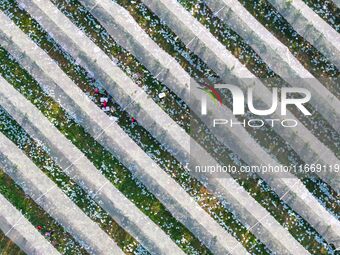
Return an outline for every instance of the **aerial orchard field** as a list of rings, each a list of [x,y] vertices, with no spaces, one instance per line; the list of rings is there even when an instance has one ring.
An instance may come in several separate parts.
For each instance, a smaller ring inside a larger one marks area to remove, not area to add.
[[[0,250],[0,254],[190,254],[298,254],[333,255],[340,254],[340,65],[340,5],[338,0],[133,0],[0,0],[0,194]]]

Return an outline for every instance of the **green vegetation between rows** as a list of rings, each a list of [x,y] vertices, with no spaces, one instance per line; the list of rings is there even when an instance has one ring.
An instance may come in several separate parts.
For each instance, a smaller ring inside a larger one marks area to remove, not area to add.
[[[33,140],[29,136],[8,114],[7,112],[0,108],[0,117],[1,121],[0,130],[5,135],[21,149],[22,149],[27,156],[51,179],[55,182],[58,186],[78,207],[84,211],[86,215],[101,226],[117,243],[121,247],[123,251],[129,254],[133,254],[136,249],[140,249],[137,242],[116,223],[112,219],[107,213],[103,210],[74,182],[62,171],[45,151],[42,146],[40,146]],[[5,59],[1,59],[0,63],[4,60]],[[9,78],[7,74],[7,79]]]
[[[307,5],[323,19],[339,33],[340,33],[340,11],[335,4],[333,0],[316,0],[318,1],[312,0],[303,0]]]
[[[236,33],[225,24],[218,19],[207,6],[205,2],[201,0],[187,1],[189,0],[179,0],[180,3],[218,39],[229,51],[255,75],[263,80],[264,85],[268,86],[283,87],[289,86],[286,82],[272,71],[261,59],[249,45]],[[305,117],[299,110],[294,107],[290,107],[289,109],[304,125],[310,131],[321,141],[327,146],[340,158],[340,137],[339,135],[316,110],[311,104],[306,105],[312,114],[312,116]],[[339,77],[339,73],[334,71],[326,74],[322,81],[332,92],[340,98],[340,91],[336,81],[329,78]],[[270,137],[276,136],[274,132],[271,132]],[[280,142],[280,147],[285,146],[284,142]],[[231,103],[231,98],[227,100]],[[271,149],[264,144],[267,149]],[[247,131],[251,132],[252,128]],[[257,137],[260,142],[262,140]],[[336,69],[333,65],[333,69],[336,70]],[[266,131],[268,137],[269,133]]]
[[[314,182],[318,184],[318,185],[321,185],[317,187],[319,187],[323,184],[322,183],[320,184],[320,180],[315,180],[311,181],[308,179],[309,180],[305,180],[305,184],[307,181],[309,185],[313,187],[314,187]],[[317,191],[313,193],[316,194],[317,194],[321,196],[324,194],[321,191],[320,193],[320,189],[314,189],[312,190]],[[334,207],[335,204],[334,201],[333,202],[333,203],[329,206]],[[79,17],[79,15],[77,19],[79,23],[80,18],[79,20]],[[325,199],[327,202],[328,197],[326,197]],[[291,227],[292,230],[295,227]],[[321,251],[323,248],[324,247],[321,247]],[[98,27],[98,24],[95,26]],[[311,248],[313,245],[315,244],[311,245]],[[84,24],[83,24],[84,26],[86,25]],[[284,220],[280,221],[283,222],[283,221]],[[313,246],[312,250],[314,248]],[[295,224],[290,224],[293,225]],[[162,156],[161,158],[163,158]],[[315,235],[315,232],[314,233]]]
[[[310,72],[317,78],[323,80],[329,78],[339,78],[339,70],[332,64],[316,49],[293,29],[293,28],[273,6],[266,0],[243,0],[240,1],[249,12],[278,39],[285,45],[287,46],[292,53],[304,66]],[[335,87],[338,91],[339,88]]]
[[[125,73],[128,76],[148,94],[156,103],[184,129],[188,129],[189,117],[189,110],[180,98],[179,98],[165,86],[156,79],[151,74],[135,57],[120,46],[115,42],[95,18],[76,0],[52,0],[53,3],[75,24],[119,66]],[[162,92],[166,93],[166,97],[161,99],[157,96]]]
[[[183,168],[170,155],[164,151],[156,141],[152,140],[151,136],[139,126],[131,127],[130,119],[125,113],[120,111],[118,106],[115,104],[115,116],[119,117],[120,121],[119,122],[127,133],[134,138],[137,143],[150,155],[172,176],[194,197],[199,200],[198,202],[223,226],[229,231],[230,231],[250,249],[258,250],[263,254],[265,250],[264,246],[256,240],[252,234],[247,232],[245,228],[234,218],[232,214],[226,211],[219,201],[215,198],[202,186],[185,173]],[[73,78],[84,91],[85,93],[90,94],[94,90],[90,86],[84,74],[86,72],[79,67],[71,69],[70,66],[74,67],[75,66],[66,60],[70,58],[63,58],[63,55],[59,52],[57,52],[57,47],[43,44],[38,42],[46,50],[50,49],[49,53],[57,62],[69,76]],[[34,35],[32,28],[30,31]]]
[[[291,233],[293,237],[297,240],[312,254],[333,254],[334,248],[326,243],[326,242],[310,225],[307,221],[306,221],[279,198],[264,181],[255,175],[241,176],[241,177],[237,174],[233,174],[233,176],[240,185],[244,187],[251,196],[263,207],[284,227]],[[204,147],[208,148],[208,151],[223,165],[234,165],[238,168],[242,165],[247,165],[229,150],[216,140],[216,138],[207,130],[202,130],[193,138]],[[315,189],[315,195],[325,196],[323,200],[329,201],[329,205],[335,212],[339,212],[339,207],[337,197],[327,196],[331,191],[319,184],[317,180],[310,178],[308,183],[314,181],[316,185],[312,187]],[[201,126],[203,124],[194,119],[194,125]],[[324,193],[319,191],[322,189],[328,190]]]
[[[26,195],[22,189],[2,170],[0,170],[0,193],[15,207],[24,215],[26,219],[30,221],[33,226],[36,227],[41,226],[42,228],[39,232],[61,253],[67,255],[84,254],[88,254],[65,230],[62,226],[61,226],[30,198]],[[8,244],[8,254],[18,254],[16,253],[11,253],[10,244]],[[19,248],[13,247],[13,252]],[[3,115],[1,114],[1,121],[3,121]],[[3,252],[2,247],[0,247],[0,251]],[[50,233],[50,236],[46,235],[46,233]],[[4,246],[4,251],[6,251],[6,246]],[[2,130],[4,126],[1,123]],[[2,108],[0,111],[3,113]]]
[[[177,36],[173,34],[169,28],[146,8],[140,1],[134,1],[134,5],[127,1],[119,0],[118,3],[127,9],[134,18],[139,24],[150,36],[154,40],[165,50],[177,60],[187,72],[197,79],[201,79],[206,77],[212,82],[219,79],[215,73],[211,70],[196,56],[188,51],[183,43],[181,43]],[[304,118],[297,109],[293,108],[290,109],[310,131],[338,156],[340,156],[340,152],[339,148],[340,144],[340,136],[314,108],[309,105],[308,107],[312,113],[312,118]],[[235,56],[238,56],[246,62],[244,63],[253,62],[251,59],[255,56],[244,43],[240,45],[240,41],[235,33],[227,38],[231,40],[224,40],[225,44],[229,44],[233,51],[240,52]],[[253,72],[258,75],[262,74],[262,78],[278,79],[260,60],[255,58],[257,65],[251,65],[254,66]],[[263,133],[261,134],[266,135],[268,140],[272,137],[278,137],[272,130],[270,134]],[[267,149],[271,151],[269,147],[276,142],[271,143],[267,143]],[[285,144],[281,138],[277,138],[282,141],[279,145],[285,146]],[[226,97],[227,101],[231,104],[231,97]],[[288,151],[292,152],[292,149],[286,149],[280,151],[284,152]],[[226,34],[232,33],[233,32],[229,29]],[[265,131],[270,130],[268,124]],[[256,136],[253,131],[251,134]],[[275,82],[276,86],[279,83]],[[236,46],[241,45],[240,48]]]
[[[187,174],[183,168],[172,156],[168,154],[162,146],[157,142],[140,126],[135,126],[130,124],[130,118],[126,118],[126,113],[120,111],[117,105],[114,105],[115,112],[112,114],[116,117],[118,117],[120,126],[133,138],[136,143],[140,146],[169,174],[192,196],[194,196],[201,206],[217,220],[223,226],[229,231],[230,231],[240,240],[245,243],[249,243],[246,247],[254,246],[254,248],[258,249],[255,244],[256,242],[255,238],[250,234],[246,232],[245,228],[235,219],[231,213],[227,213],[219,201],[215,198],[201,185]],[[92,27],[99,29],[100,25],[97,23],[93,24],[95,20],[92,16],[80,8],[84,12],[82,16],[78,15],[72,20],[77,22],[78,26],[85,27],[90,27],[84,19],[84,17],[92,21]],[[80,86],[86,94],[91,94],[92,89],[84,79]],[[107,42],[107,40],[100,40],[100,38],[95,40],[103,50],[111,47]],[[64,2],[63,6],[59,1],[60,6],[59,7],[68,17],[71,13],[65,11],[66,7]],[[68,8],[80,5],[75,3],[77,1],[72,1],[72,6],[68,6]],[[94,36],[98,34],[102,35],[105,32],[97,33],[93,32]],[[231,229],[235,229],[236,232],[240,232],[235,234]],[[72,80],[76,81],[77,80],[74,76]],[[70,73],[66,70],[62,67],[65,72]],[[243,235],[249,236],[246,239]],[[73,13],[77,12],[73,9]],[[249,240],[253,240],[250,243]]]
[[[209,69],[194,55],[186,50],[185,47],[169,29],[139,1],[135,1],[135,4],[132,4],[127,1],[119,0],[118,3],[126,8],[139,24],[156,42],[179,62],[190,74],[199,79],[205,76],[212,80],[219,78]],[[315,254],[321,253],[325,254],[325,249],[331,251],[333,247],[328,247],[324,241],[319,242],[314,240],[323,240],[310,226],[308,223],[295,213],[274,194],[270,192],[270,188],[260,180],[237,180],[249,190],[251,195],[256,197],[257,201],[261,204],[276,217],[280,216],[282,224],[286,221],[290,222],[289,229],[298,240],[308,249]],[[320,180],[304,180],[305,185],[319,198],[318,194],[322,195],[322,202],[327,203],[330,209],[336,212],[337,206],[336,199],[336,194],[328,194],[333,192],[328,189]],[[236,157],[230,151],[228,153],[232,157]],[[318,188],[312,185],[314,181],[318,186]],[[309,234],[309,238],[303,237]],[[272,200],[276,201],[273,206]],[[307,229],[312,230],[311,232],[305,230]],[[322,191],[326,189],[326,193]],[[291,218],[296,219],[290,221]],[[330,200],[333,202],[328,202]]]
[[[188,73],[198,80],[206,79],[211,81],[215,81],[219,79],[217,75],[202,62],[196,55],[192,54],[178,38],[168,27],[143,4],[139,1],[134,1],[134,4],[129,3],[129,1],[119,0],[118,3],[129,11],[130,13],[138,23],[149,35],[156,42],[169,54],[175,58]],[[282,138],[277,135],[267,124],[263,129],[256,129],[248,128],[248,130],[254,138],[283,164],[287,165],[292,164],[300,164],[302,161],[288,144],[284,142]],[[333,201],[337,201],[337,195],[330,187],[318,178],[314,177],[310,179],[306,178],[303,180],[308,189],[320,200],[323,205],[334,214],[337,214],[337,204]],[[333,151],[339,152],[340,141],[338,135],[332,133],[320,120],[320,114],[313,112],[313,119],[317,119],[317,123],[310,121],[309,125],[313,125],[308,129],[315,129],[315,126],[323,126],[322,131],[317,131],[321,134],[327,133],[332,135],[322,140],[325,144],[332,145]],[[227,106],[231,108],[232,102],[230,95],[227,98]],[[190,113],[193,118],[195,114]],[[255,117],[250,115],[247,118]],[[195,123],[192,118],[192,123]]]
[[[219,20],[211,11],[207,6],[205,2],[201,0],[190,1],[184,0],[178,1],[215,36],[235,57],[237,57],[240,62],[246,65],[249,70],[259,78],[265,79],[264,85],[276,84],[274,86],[287,86],[286,82],[284,81],[272,71],[240,36],[232,30],[224,23]],[[290,110],[303,124],[310,131],[321,141],[335,153],[337,157],[340,157],[340,137],[338,134],[316,110],[311,104],[308,104],[308,108],[312,112],[312,116],[307,118],[295,108],[291,106]],[[323,84],[335,95],[340,98],[340,92],[338,87],[337,80],[331,79],[334,78],[339,77],[339,73],[334,65],[322,61],[325,59],[313,48],[307,42],[300,38],[299,40],[307,44],[306,49],[315,53],[310,55],[311,61],[308,67],[313,67],[318,69],[313,74],[320,79]],[[280,142],[280,146],[284,145],[284,143]],[[319,62],[319,66],[315,64]],[[264,146],[268,149],[268,146]]]
[[[91,160],[94,164],[120,191],[157,224],[185,251],[191,254],[210,254],[200,243],[183,225],[176,221],[161,203],[137,180],[132,175],[112,154],[107,151],[90,136],[86,133],[84,129],[67,115],[61,107],[43,92],[39,85],[9,56],[5,50],[1,49],[1,67],[0,74],[38,108],[53,124]],[[78,205],[84,210],[93,210],[92,216],[97,216],[101,210],[99,207],[94,208],[88,204]],[[84,198],[80,202],[84,201],[87,195],[83,193],[79,193],[79,198]],[[112,223],[105,222],[101,226],[110,228]],[[117,240],[118,244],[128,240]],[[83,192],[79,189],[78,192]]]

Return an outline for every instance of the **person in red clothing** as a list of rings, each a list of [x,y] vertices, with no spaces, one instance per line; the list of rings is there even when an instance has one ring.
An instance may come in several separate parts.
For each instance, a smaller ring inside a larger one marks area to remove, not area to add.
[[[105,101],[107,100],[103,101],[103,107],[106,108],[107,106],[107,101]]]
[[[42,226],[38,225],[37,228],[38,230],[42,230]]]
[[[95,88],[94,91],[95,94],[99,94],[99,89],[97,88]]]

